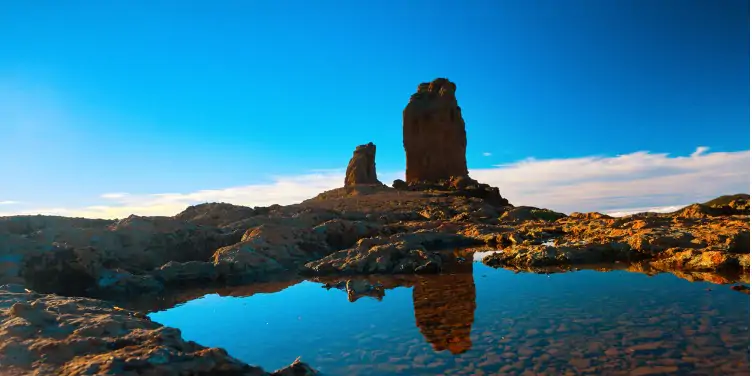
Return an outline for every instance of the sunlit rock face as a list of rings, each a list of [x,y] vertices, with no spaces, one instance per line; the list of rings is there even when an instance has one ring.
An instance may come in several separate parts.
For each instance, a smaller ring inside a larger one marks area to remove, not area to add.
[[[455,274],[450,274],[426,277],[419,277],[413,289],[413,300],[416,323],[420,331],[435,350],[440,351],[448,350],[453,354],[460,354],[469,350],[473,346],[470,337],[476,305],[476,296],[475,285],[472,273],[472,262],[468,261],[462,269],[469,269],[469,272],[462,270]]]
[[[380,185],[381,183],[377,178],[375,161],[376,151],[376,146],[372,143],[357,146],[349,163],[346,172],[345,185],[346,187],[364,184],[373,185]]]
[[[438,78],[429,83],[421,83],[418,87],[417,92],[412,95],[408,104],[403,112],[403,143],[406,154],[406,182],[447,180],[453,177],[467,176],[466,149],[467,144],[465,124],[455,96],[456,85],[445,78]]]

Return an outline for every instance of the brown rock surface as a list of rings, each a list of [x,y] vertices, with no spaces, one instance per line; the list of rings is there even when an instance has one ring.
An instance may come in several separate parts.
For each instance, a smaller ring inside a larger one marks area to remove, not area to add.
[[[270,374],[257,367],[250,366],[229,356],[225,350],[218,348],[207,348],[190,341],[182,340],[180,330],[162,326],[139,313],[122,309],[101,301],[85,298],[66,298],[53,295],[14,292],[15,289],[0,289],[0,367],[3,375],[69,375],[92,374],[151,375],[208,375],[213,374],[258,376]],[[314,375],[314,371],[304,364],[296,362],[290,366],[271,375]]]
[[[428,250],[446,248],[461,244],[472,244],[472,240],[461,236],[433,231],[422,230],[412,233],[394,235],[390,237],[379,237],[362,239],[352,248],[336,252],[319,260],[308,263],[305,272],[318,275],[337,274],[369,274],[436,273],[442,270],[443,258],[441,254]]]
[[[357,146],[347,167],[345,181],[345,187],[364,184],[369,185],[380,185],[381,183],[377,178],[375,159],[376,155],[376,146],[372,143]]]
[[[403,112],[403,142],[406,154],[406,182],[435,181],[442,179],[449,179],[455,176],[467,176],[466,151],[467,142],[464,122],[455,95],[456,85],[445,78],[439,78],[429,83],[421,83],[418,87],[417,92],[411,96],[410,101]]]
[[[516,225],[515,232],[520,235],[522,241],[507,246],[501,251],[485,257],[484,262],[491,266],[537,267],[557,265],[581,265],[620,261],[631,262],[646,260],[655,268],[666,271],[675,270],[696,272],[749,270],[749,216],[726,206],[715,207],[710,211],[705,210],[708,206],[701,204],[694,204],[674,213],[666,214],[645,213],[619,218],[612,218],[607,216],[578,214],[557,219],[553,223],[545,222],[525,221]],[[506,221],[505,216],[501,216],[502,222]],[[734,201],[734,205],[744,205]]]

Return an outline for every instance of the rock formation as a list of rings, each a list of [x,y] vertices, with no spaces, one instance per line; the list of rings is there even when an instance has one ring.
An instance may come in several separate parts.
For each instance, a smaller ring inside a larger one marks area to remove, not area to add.
[[[411,96],[410,101],[403,112],[403,142],[406,154],[406,179],[407,183],[422,181],[434,181],[468,175],[466,160],[466,139],[465,124],[455,96],[456,85],[445,78],[439,78],[429,83],[421,83],[418,87],[417,92]]]
[[[495,206],[510,206],[509,202],[500,195],[498,188],[477,182],[469,177],[466,160],[466,148],[467,142],[464,122],[455,95],[456,85],[445,78],[438,78],[431,82],[420,84],[416,93],[411,96],[410,101],[403,112],[403,143],[406,154],[406,181],[396,180],[393,187],[399,190],[414,190],[421,191],[432,190],[449,191],[460,196],[481,198]]]
[[[349,163],[346,172],[345,183],[345,187],[363,184],[376,184],[381,185],[381,182],[377,178],[375,161],[376,147],[372,142],[367,144],[357,146]]]

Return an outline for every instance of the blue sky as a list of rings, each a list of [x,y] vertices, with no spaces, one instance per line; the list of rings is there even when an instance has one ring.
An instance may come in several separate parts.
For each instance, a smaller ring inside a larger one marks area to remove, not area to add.
[[[458,84],[457,97],[467,124],[469,169],[488,169],[533,158],[540,160],[604,157],[647,151],[673,159],[706,147],[713,152],[749,151],[749,3],[741,0],[487,1],[387,1],[377,5],[351,1],[132,1],[8,2],[0,6],[0,171],[6,179],[0,190],[0,202],[17,202],[0,212],[104,204],[101,194],[119,192],[140,195],[176,193],[274,183],[279,175],[294,179],[313,170],[344,169],[355,145],[373,141],[377,146],[377,168],[380,173],[404,170],[400,113],[419,83],[445,76]]]

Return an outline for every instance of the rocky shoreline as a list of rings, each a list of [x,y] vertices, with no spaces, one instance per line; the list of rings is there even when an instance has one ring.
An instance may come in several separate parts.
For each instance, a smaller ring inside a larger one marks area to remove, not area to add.
[[[364,279],[388,274],[413,285],[420,274],[462,273],[462,263],[471,263],[475,252],[489,252],[482,260],[486,265],[528,272],[560,272],[604,264],[646,273],[669,272],[687,279],[720,283],[749,282],[750,258],[749,195],[726,196],[667,214],[644,213],[616,219],[599,213],[563,213],[532,207],[515,207],[500,195],[499,189],[477,182],[466,175],[464,125],[454,94],[455,85],[444,78],[420,86],[405,111],[405,146],[408,157],[407,181],[397,181],[389,188],[376,179],[374,144],[360,145],[347,167],[345,186],[294,205],[251,208],[223,203],[195,205],[172,217],[143,217],[133,215],[120,221],[48,216],[0,217],[0,298],[0,365],[7,374],[100,374],[110,372],[127,375],[178,374],[268,375],[265,371],[233,359],[224,350],[204,347],[181,338],[179,330],[160,326],[138,312],[119,308],[113,302],[178,291],[200,291],[208,286],[267,286],[272,289],[309,278],[345,290],[351,299],[380,292]],[[316,371],[298,361],[271,375],[310,375]],[[446,139],[422,140],[423,128],[442,129]],[[425,145],[436,143],[443,145],[439,150]]]

